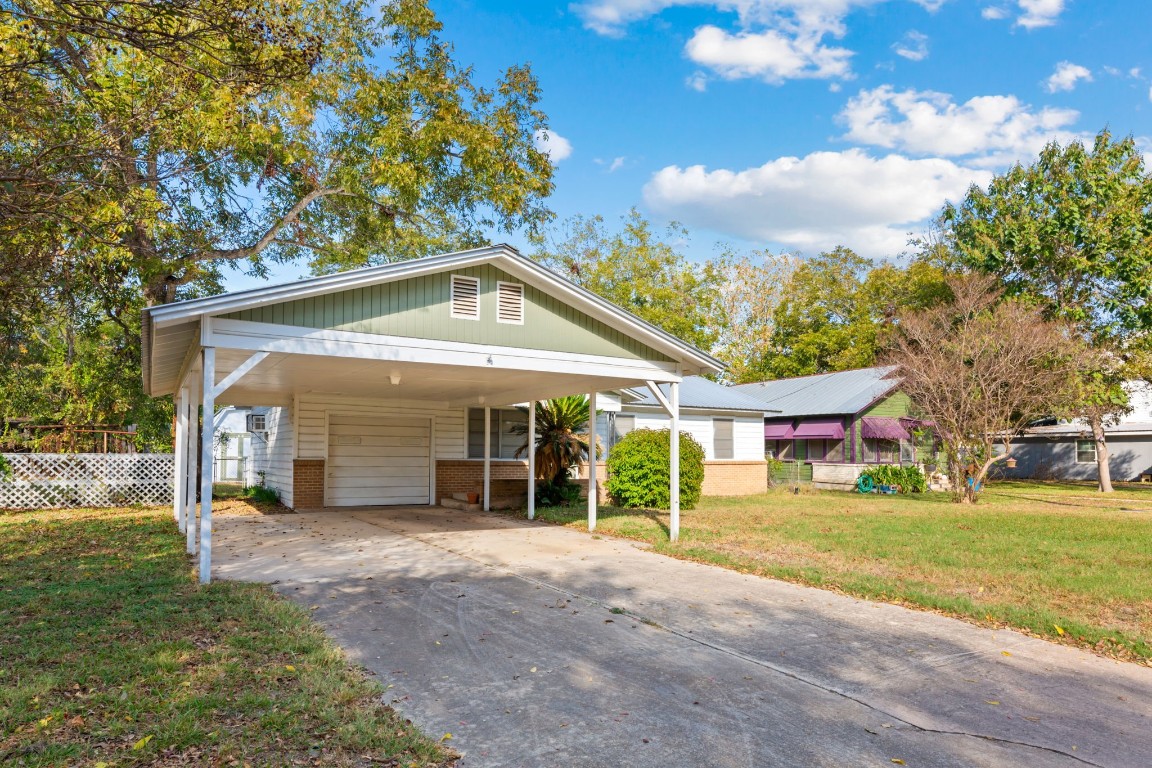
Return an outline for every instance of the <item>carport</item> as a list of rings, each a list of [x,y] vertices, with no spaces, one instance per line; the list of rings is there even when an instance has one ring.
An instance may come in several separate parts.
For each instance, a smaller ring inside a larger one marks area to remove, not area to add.
[[[212,555],[212,438],[198,435],[199,413],[210,414],[219,405],[276,407],[281,426],[264,437],[295,489],[319,482],[326,504],[436,504],[437,465],[466,455],[468,409],[483,409],[483,505],[488,509],[492,484],[492,416],[495,408],[528,403],[529,444],[535,443],[535,401],[586,392],[595,414],[597,392],[647,386],[671,418],[673,436],[679,431],[679,383],[684,376],[718,372],[723,366],[713,358],[501,245],[330,275],[270,287],[153,307],[144,311],[143,370],[145,391],[154,396],[173,395],[176,403],[174,518],[187,537],[189,553],[199,550],[200,580],[209,581]],[[677,538],[679,522],[678,440],[671,440],[671,537]],[[596,526],[596,455],[589,460],[588,528]],[[528,451],[528,516],[534,515],[534,454]],[[658,384],[669,384],[667,397]]]

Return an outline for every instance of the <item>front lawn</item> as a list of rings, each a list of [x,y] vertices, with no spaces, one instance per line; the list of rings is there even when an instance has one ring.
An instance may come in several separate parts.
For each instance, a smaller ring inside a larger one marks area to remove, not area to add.
[[[853,595],[937,610],[984,624],[1015,627],[1047,638],[1089,647],[1101,653],[1147,662],[1152,660],[1152,489],[1131,487],[1104,498],[1085,485],[999,482],[974,506],[954,505],[946,494],[886,496],[808,490],[797,495],[783,489],[752,497],[702,499],[699,508],[682,512],[680,542],[668,542],[668,513],[601,508],[597,532],[648,542],[659,553],[840,591]],[[541,509],[540,518],[582,529],[587,523],[584,509]]]
[[[381,687],[350,666],[301,608],[276,596],[268,586],[222,582],[201,588],[196,582],[168,509],[118,509],[0,514],[0,764],[15,766],[65,766],[204,765],[439,766],[451,764],[451,754],[381,703]]]

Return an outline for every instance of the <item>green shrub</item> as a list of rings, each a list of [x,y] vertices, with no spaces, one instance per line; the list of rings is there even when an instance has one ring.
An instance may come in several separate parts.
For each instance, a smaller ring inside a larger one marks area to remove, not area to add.
[[[275,489],[266,487],[262,485],[247,486],[242,489],[242,496],[255,502],[270,503],[280,503],[279,492]]]
[[[927,480],[921,469],[914,465],[902,467],[897,465],[880,465],[868,469],[861,473],[860,477],[870,477],[874,485],[900,486],[900,493],[920,493],[927,490]]]
[[[10,464],[6,458],[0,455],[0,480],[7,481],[11,479],[12,471]]]
[[[536,507],[565,507],[576,506],[580,500],[581,488],[578,484],[565,480],[556,483],[544,481],[539,483],[536,487]]]
[[[611,450],[606,463],[608,478],[604,488],[619,506],[668,509],[670,504],[670,430],[639,429],[629,432]],[[693,509],[700,497],[704,473],[704,449],[691,435],[681,432],[679,436],[680,456],[680,506],[684,509]]]

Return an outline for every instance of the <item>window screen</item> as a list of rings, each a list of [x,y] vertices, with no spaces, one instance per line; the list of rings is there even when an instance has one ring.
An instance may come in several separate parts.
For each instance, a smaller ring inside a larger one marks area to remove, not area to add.
[[[491,455],[493,459],[516,459],[515,453],[527,440],[527,434],[515,434],[511,431],[515,424],[527,424],[527,415],[516,409],[491,409]],[[470,408],[468,412],[468,458],[482,459],[484,455],[484,408]]]
[[[714,442],[714,457],[717,459],[734,459],[734,446],[733,433],[734,419],[727,419],[713,418]]]
[[[1094,463],[1097,461],[1096,448],[1093,440],[1076,440],[1076,463]]]
[[[614,442],[617,442],[627,434],[635,429],[636,417],[632,415],[616,414],[614,420],[615,429]]]

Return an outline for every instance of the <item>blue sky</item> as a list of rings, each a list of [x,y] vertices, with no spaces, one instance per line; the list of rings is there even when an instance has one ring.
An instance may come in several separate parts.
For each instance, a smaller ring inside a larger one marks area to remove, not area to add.
[[[633,206],[657,223],[678,219],[692,231],[691,256],[708,257],[717,242],[811,255],[841,244],[873,258],[896,257],[948,199],[959,200],[970,183],[982,183],[1016,161],[1030,162],[1047,141],[1090,140],[1103,127],[1152,147],[1152,48],[1145,39],[1152,24],[1152,4],[1144,0],[860,0],[585,0],[574,2],[475,0],[430,0],[461,63],[474,65],[478,81],[489,85],[508,65],[528,62],[541,84],[557,175],[551,207],[561,217],[601,214],[613,225]]]

